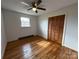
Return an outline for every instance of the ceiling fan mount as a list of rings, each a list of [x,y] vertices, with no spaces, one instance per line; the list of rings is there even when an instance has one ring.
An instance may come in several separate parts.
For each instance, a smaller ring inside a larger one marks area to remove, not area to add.
[[[30,2],[30,5],[24,2],[24,3],[21,4],[28,5],[31,7],[28,9],[26,10],[32,10],[36,12],[37,13],[38,13],[38,9],[41,10],[45,11],[46,9],[39,6],[42,2],[42,0],[36,0],[32,2]]]

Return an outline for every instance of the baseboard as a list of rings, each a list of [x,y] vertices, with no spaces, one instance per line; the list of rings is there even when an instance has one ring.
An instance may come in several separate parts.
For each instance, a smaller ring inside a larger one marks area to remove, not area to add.
[[[77,53],[79,52],[66,46],[62,46],[65,47]]]
[[[15,42],[15,41],[27,38],[35,36],[33,35],[29,35],[27,36],[20,37],[16,40],[14,40],[7,43],[10,43]]]
[[[3,54],[1,57],[1,59],[5,58],[4,57],[5,51],[6,51],[7,43],[6,43]]]
[[[26,36],[18,38],[19,40],[31,37],[35,36],[33,35],[28,35],[30,36]]]

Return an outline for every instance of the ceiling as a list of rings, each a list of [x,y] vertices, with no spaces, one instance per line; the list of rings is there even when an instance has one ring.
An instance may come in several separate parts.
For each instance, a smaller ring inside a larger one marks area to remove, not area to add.
[[[65,7],[72,4],[77,3],[77,0],[42,0],[42,4],[41,2],[40,6],[46,8],[46,11],[44,11],[38,10],[38,13],[35,13],[35,12],[31,10],[29,11],[27,10],[29,7],[22,4],[20,3],[22,2],[29,3],[29,1],[34,1],[32,0],[2,0],[1,3],[2,8],[14,11],[26,14],[35,15],[39,15],[47,13],[51,11],[54,11]]]

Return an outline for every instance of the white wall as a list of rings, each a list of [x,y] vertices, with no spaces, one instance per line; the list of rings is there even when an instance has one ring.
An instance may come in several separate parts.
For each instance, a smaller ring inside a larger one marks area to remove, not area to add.
[[[78,25],[78,17],[77,12],[78,14],[77,9],[77,4],[78,3],[74,4],[65,8],[55,11],[47,13],[48,14],[44,14],[39,16],[38,25],[38,35],[39,35],[47,39],[48,33],[48,18],[54,16],[61,15],[65,14],[65,21],[63,35],[63,39],[62,37],[63,40],[62,45],[63,45],[72,49],[76,51],[78,51],[77,46],[78,48],[78,35],[77,37],[78,33],[78,29],[77,31],[78,27],[77,29]]]
[[[7,10],[5,10],[3,9],[4,12],[5,22],[7,33],[7,37],[8,41],[12,41],[16,40],[20,37],[28,36],[29,35],[33,35],[31,34],[36,35],[37,33],[37,27],[36,29],[37,25],[36,22],[37,24],[37,17],[36,16],[26,15],[19,13]],[[31,27],[27,28],[22,28],[21,26],[20,17],[29,17],[31,21]]]
[[[2,59],[4,54],[7,43],[7,40],[5,39],[7,39],[5,31],[4,23],[4,19],[2,11],[1,13],[1,59]]]

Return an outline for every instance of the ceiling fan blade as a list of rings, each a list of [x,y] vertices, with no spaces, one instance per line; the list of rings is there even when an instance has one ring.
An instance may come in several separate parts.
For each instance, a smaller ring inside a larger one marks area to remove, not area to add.
[[[39,5],[42,1],[41,0],[37,0],[37,5]]]
[[[35,2],[32,2],[32,7],[36,7],[35,4]]]
[[[33,8],[30,8],[26,10],[31,10]]]
[[[37,7],[37,9],[43,10],[47,10],[45,8]]]
[[[24,2],[21,2],[21,4],[28,6],[30,6],[30,5]]]

